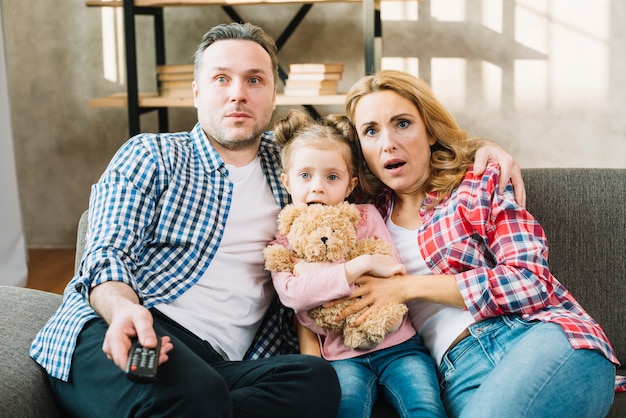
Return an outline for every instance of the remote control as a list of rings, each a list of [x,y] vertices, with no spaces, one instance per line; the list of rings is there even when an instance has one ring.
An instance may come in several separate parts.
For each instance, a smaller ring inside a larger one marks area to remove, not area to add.
[[[146,348],[141,345],[137,339],[134,339],[129,354],[129,358],[126,370],[126,376],[131,380],[138,382],[146,382],[155,380],[157,376],[157,370],[160,348],[160,338],[157,336],[157,346],[154,348]]]

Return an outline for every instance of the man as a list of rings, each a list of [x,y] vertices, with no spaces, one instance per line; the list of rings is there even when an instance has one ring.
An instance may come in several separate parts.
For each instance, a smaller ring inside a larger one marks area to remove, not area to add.
[[[30,354],[46,369],[59,404],[69,414],[78,416],[275,417],[333,417],[341,395],[333,368],[321,359],[293,354],[249,361],[240,360],[285,352],[288,344],[269,320],[265,329],[276,335],[252,341],[274,299],[270,278],[263,269],[262,249],[274,236],[277,213],[289,199],[280,185],[278,152],[268,133],[264,135],[275,106],[277,62],[275,43],[260,29],[248,24],[219,25],[205,35],[195,57],[194,101],[200,121],[190,133],[135,136],[120,149],[93,190],[90,201],[90,223],[85,252],[80,271],[67,287],[63,305],[35,339]],[[145,347],[155,347],[157,334],[163,339],[157,381],[140,385],[123,377],[132,338],[136,336]]]
[[[35,338],[29,354],[46,369],[54,393],[63,410],[72,416],[279,417],[334,417],[340,398],[338,381],[330,365],[317,357],[289,354],[297,352],[289,313],[276,301],[269,276],[263,269],[262,250],[275,234],[277,213],[289,200],[280,183],[279,151],[267,129],[274,108],[278,65],[275,43],[259,28],[246,23],[214,26],[204,37],[196,52],[193,91],[199,121],[190,133],[138,134],[121,147],[91,192],[88,236],[80,270],[67,286],[63,304]],[[150,383],[136,383],[124,377],[131,341],[135,336],[143,346],[151,348],[162,338],[157,380]]]

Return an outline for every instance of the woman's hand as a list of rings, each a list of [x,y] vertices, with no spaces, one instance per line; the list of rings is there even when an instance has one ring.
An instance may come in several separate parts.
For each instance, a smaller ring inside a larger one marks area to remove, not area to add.
[[[510,154],[497,144],[490,141],[483,141],[482,146],[476,151],[474,165],[474,172],[477,176],[482,174],[486,168],[488,161],[499,165],[501,174],[499,185],[499,193],[503,192],[510,179],[513,186],[515,198],[516,202],[523,208],[526,204],[526,192],[519,164],[513,158]]]
[[[405,303],[414,300],[419,300],[465,308],[465,302],[458,288],[454,275],[395,275],[389,278],[379,278],[368,275],[363,275],[354,282],[357,286],[351,296],[344,299],[355,299],[353,303],[345,309],[338,315],[337,320],[344,319],[348,316],[357,312],[363,308],[367,308],[352,325],[358,326],[365,320],[372,310],[388,304]],[[337,300],[324,306],[338,303]]]
[[[337,320],[345,319],[348,316],[355,313],[364,308],[368,308],[356,319],[352,325],[357,326],[361,324],[368,316],[373,309],[389,304],[406,303],[407,276],[402,275],[395,275],[389,278],[383,278],[366,275],[360,277],[354,282],[357,286],[349,299],[355,299],[353,303],[339,314]]]

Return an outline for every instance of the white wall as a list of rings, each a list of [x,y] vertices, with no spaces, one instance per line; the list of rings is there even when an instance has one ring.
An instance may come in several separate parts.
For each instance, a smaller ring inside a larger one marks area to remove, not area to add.
[[[25,286],[27,277],[26,252],[18,194],[9,103],[4,44],[4,34],[2,22],[2,8],[0,2],[0,285],[8,285]]]
[[[523,167],[626,167],[626,0],[383,0],[383,56],[426,78],[463,127],[475,135],[492,139],[509,151]],[[118,66],[117,56],[106,54],[112,28],[107,22],[111,11],[86,6],[84,1],[2,0],[12,123],[20,198],[26,239],[30,248],[74,247],[78,218],[87,207],[91,184],[96,182],[119,146],[128,139],[126,108],[97,108],[87,105],[90,99],[124,91],[119,79],[110,76],[109,58]],[[345,65],[339,91],[345,91],[364,73],[363,56],[362,7],[361,3],[329,2],[315,5],[279,53],[282,67],[295,62],[342,61]],[[166,60],[168,64],[190,63],[199,39],[212,25],[231,20],[220,7],[170,7],[165,9]],[[233,7],[247,20],[263,26],[271,36],[278,37],[299,6],[295,4],[237,5]],[[152,18],[145,16],[136,17],[140,86],[143,91],[154,91],[155,80]],[[170,108],[170,131],[189,130],[197,119],[195,108]],[[158,129],[154,112],[142,115],[141,130],[151,132]],[[341,112],[342,106],[315,106],[320,113]],[[386,13],[395,2],[401,9],[396,17]],[[289,107],[281,105],[279,112],[285,113]]]

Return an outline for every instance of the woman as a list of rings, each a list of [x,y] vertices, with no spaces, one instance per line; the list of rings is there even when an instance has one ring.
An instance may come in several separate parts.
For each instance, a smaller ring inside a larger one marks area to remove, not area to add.
[[[535,219],[514,200],[511,185],[501,195],[496,191],[500,176],[498,166],[490,165],[480,176],[473,173],[473,154],[479,141],[473,140],[459,128],[451,115],[437,100],[425,82],[403,72],[387,70],[359,80],[346,95],[346,113],[354,124],[363,158],[359,168],[359,187],[378,207],[386,221],[407,273],[386,279],[364,276],[356,281],[357,287],[352,296],[362,298],[342,313],[343,317],[364,307],[393,302],[408,303],[413,324],[424,340],[437,364],[444,405],[450,417],[527,416],[605,416],[612,404],[617,359],[602,329],[550,273],[547,261],[547,243],[545,233]]]

